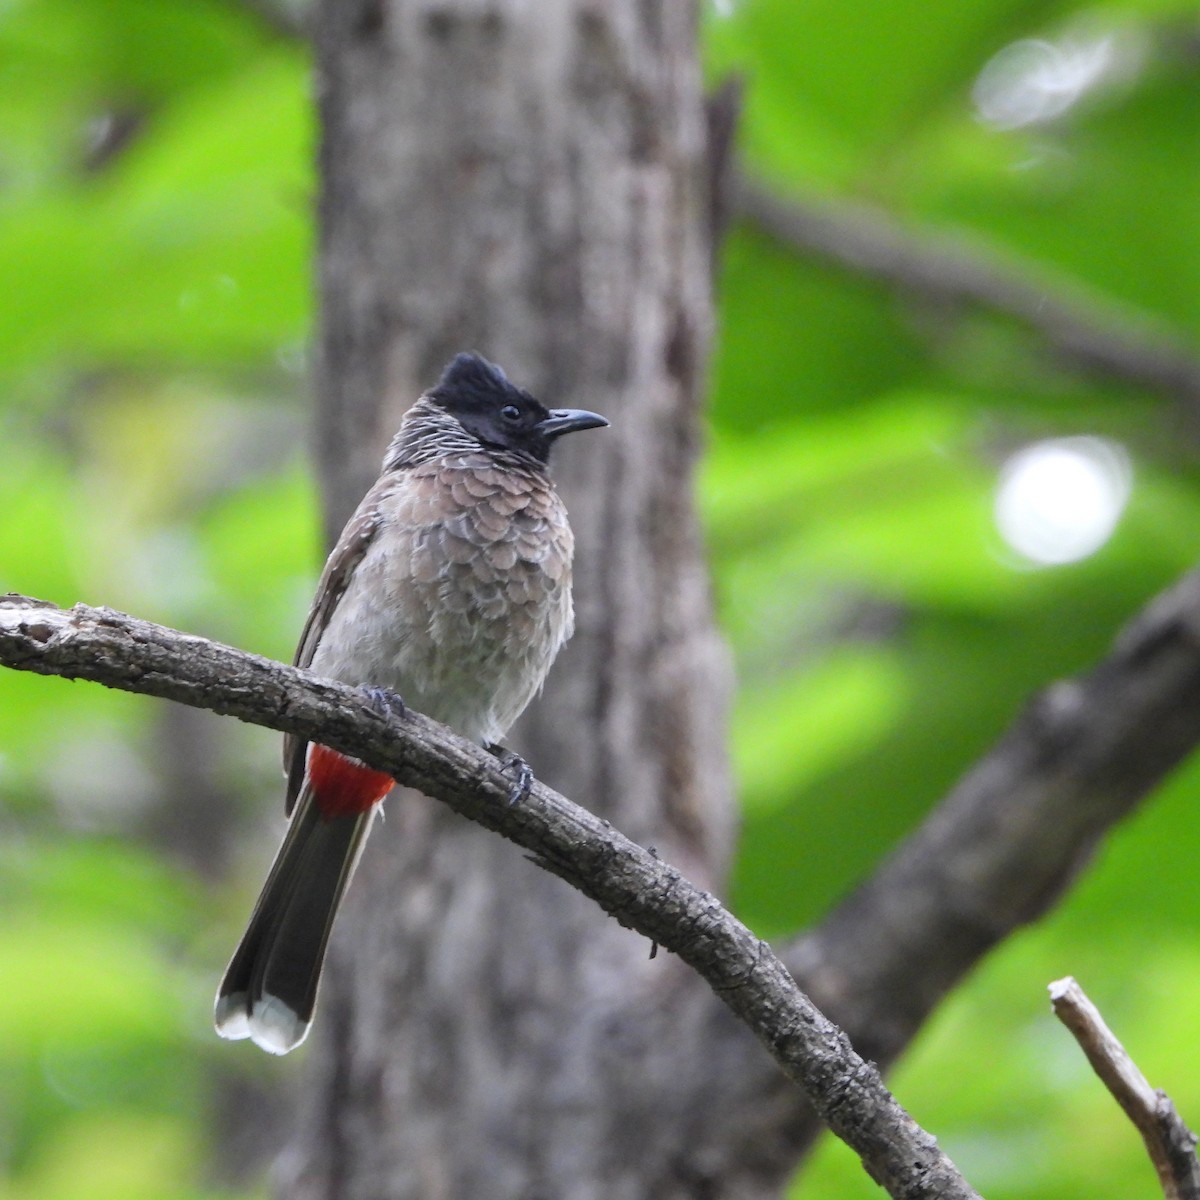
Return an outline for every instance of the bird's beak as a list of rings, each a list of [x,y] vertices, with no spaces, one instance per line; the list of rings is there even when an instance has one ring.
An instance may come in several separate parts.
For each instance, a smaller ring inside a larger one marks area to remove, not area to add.
[[[563,409],[551,410],[548,418],[538,423],[536,427],[539,434],[547,439],[553,439],[570,432],[608,426],[610,422],[600,414],[585,410]]]

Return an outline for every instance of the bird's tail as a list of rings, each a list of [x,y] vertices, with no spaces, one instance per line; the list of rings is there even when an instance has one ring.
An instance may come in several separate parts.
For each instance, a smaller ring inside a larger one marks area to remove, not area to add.
[[[309,768],[286,834],[243,937],[220,984],[215,1005],[215,1027],[222,1038],[250,1038],[268,1053],[285,1054],[303,1041],[310,1027],[326,947],[338,906],[364,846],[378,803],[391,787],[391,779],[315,744],[310,751]],[[331,770],[323,755],[337,758]]]

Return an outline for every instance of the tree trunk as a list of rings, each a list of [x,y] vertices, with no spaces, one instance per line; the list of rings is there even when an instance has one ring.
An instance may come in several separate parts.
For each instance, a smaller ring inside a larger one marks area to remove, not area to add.
[[[546,781],[657,849],[703,886],[721,890],[733,835],[725,753],[726,656],[715,633],[692,493],[711,312],[705,129],[693,4],[644,0],[562,0],[541,6],[512,0],[324,0],[318,27],[322,156],[318,440],[332,537],[369,482],[400,415],[457,349],[478,349],[549,404],[599,409],[613,427],[563,448],[555,467],[577,537],[575,638],[513,740]],[[687,968],[612,922],[509,845],[412,793],[395,793],[370,844],[336,935],[317,1021],[300,1129],[281,1165],[280,1195],[293,1197],[618,1199],[778,1194],[795,1157],[787,1129],[799,1103],[760,1050]]]

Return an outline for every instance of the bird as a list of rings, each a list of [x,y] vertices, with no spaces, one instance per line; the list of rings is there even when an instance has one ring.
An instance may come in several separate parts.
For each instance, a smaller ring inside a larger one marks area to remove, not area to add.
[[[571,583],[574,540],[565,509],[547,469],[551,448],[565,434],[609,425],[605,418],[588,410],[550,409],[510,381],[501,368],[476,353],[458,353],[405,415],[384,457],[381,474],[350,518],[325,564],[294,658],[295,665],[368,691],[374,702],[399,713],[415,709],[489,748],[517,772],[511,801],[520,801],[532,778],[523,759],[502,747],[502,739],[537,692],[574,625]],[[215,1028],[224,1039],[248,1038],[271,1054],[285,1054],[303,1042],[311,1026],[326,947],[340,902],[393,778],[324,746],[289,735],[283,743],[288,827],[246,929],[220,984],[215,1005]]]

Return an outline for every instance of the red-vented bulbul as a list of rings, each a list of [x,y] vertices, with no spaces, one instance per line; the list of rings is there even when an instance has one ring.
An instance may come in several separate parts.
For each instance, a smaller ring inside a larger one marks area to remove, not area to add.
[[[574,627],[571,593],[572,532],[546,467],[551,446],[564,433],[607,425],[605,418],[583,410],[550,410],[510,382],[499,368],[474,354],[459,354],[406,415],[384,458],[382,473],[349,521],[325,566],[294,662],[348,684],[367,686],[387,700],[389,695],[499,752],[501,739],[540,688],[552,662]],[[335,913],[381,801],[394,784],[390,777],[320,745],[288,737],[284,747],[289,825],[248,927],[219,987],[215,1013],[217,1031],[225,1038],[250,1038],[268,1052],[283,1054],[302,1042],[309,1029],[325,950]],[[528,769],[513,755],[526,784]]]

